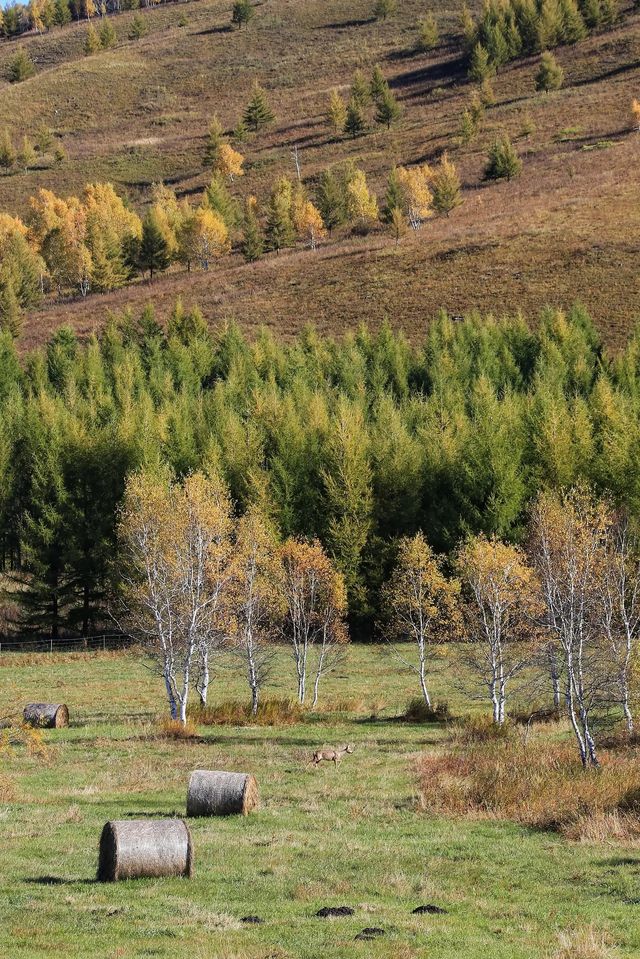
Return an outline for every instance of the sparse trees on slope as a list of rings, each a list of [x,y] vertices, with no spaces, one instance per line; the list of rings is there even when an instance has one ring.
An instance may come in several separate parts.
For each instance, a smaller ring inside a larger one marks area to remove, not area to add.
[[[396,122],[401,116],[401,109],[390,89],[387,87],[381,95],[377,103],[376,114],[375,118],[377,123],[384,125],[389,129],[392,123]]]
[[[433,13],[429,13],[419,20],[417,25],[418,31],[417,47],[419,51],[427,52],[435,48],[439,41],[439,32],[437,22]]]
[[[255,15],[255,9],[251,0],[235,0],[232,11],[232,23],[237,24],[239,29],[248,25]]]

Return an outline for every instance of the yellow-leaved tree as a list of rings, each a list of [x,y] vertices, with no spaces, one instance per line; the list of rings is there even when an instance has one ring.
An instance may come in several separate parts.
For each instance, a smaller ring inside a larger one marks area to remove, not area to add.
[[[321,677],[337,666],[348,637],[344,619],[347,608],[346,588],[343,579],[318,541],[310,543],[295,539],[288,539],[280,549],[280,559],[282,566],[282,587],[285,600],[285,614],[282,628],[283,638],[292,645],[298,685],[298,702],[305,703],[308,670],[311,666],[310,657],[315,653],[312,706],[316,706]]]
[[[244,157],[227,142],[222,142],[219,146],[216,159],[212,167],[215,172],[220,173],[223,177],[227,177],[232,181],[237,177],[243,176],[244,172],[242,168]]]
[[[189,265],[193,261],[198,261],[204,270],[208,270],[212,260],[216,259],[228,253],[230,249],[230,243],[228,229],[222,220],[214,211],[207,207],[200,207],[186,216],[183,222],[180,237],[180,258]]]
[[[433,656],[438,642],[457,634],[459,621],[457,602],[460,584],[444,574],[441,563],[429,546],[421,531],[411,538],[403,538],[399,544],[396,567],[384,591],[384,595],[389,616],[388,640],[394,653],[406,667],[417,673],[423,699],[428,709],[433,708],[427,682],[428,663]]]
[[[295,230],[300,238],[309,243],[311,250],[316,250],[318,240],[326,235],[326,231],[322,217],[316,206],[307,198],[304,188],[300,184],[294,192],[292,200],[292,217]]]
[[[398,172],[398,177],[405,190],[409,220],[411,227],[415,230],[420,229],[424,221],[433,215],[433,196],[431,190],[431,183],[433,176],[433,170],[427,165],[417,165],[409,168],[399,167]]]
[[[365,172],[356,168],[347,185],[346,196],[347,208],[349,219],[363,230],[367,230],[378,217],[378,205],[376,197],[369,191]]]
[[[488,695],[491,700],[494,724],[503,725],[505,718],[507,687],[532,661],[538,647],[540,633],[538,622],[542,609],[539,582],[522,549],[479,534],[467,541],[457,553],[457,567],[461,579],[465,633],[464,660],[482,689],[481,695]]]
[[[631,106],[631,110],[634,124],[634,128],[640,131],[640,101],[633,99]]]
[[[180,484],[161,474],[139,472],[128,478],[118,529],[121,547],[122,581],[120,616],[123,625],[143,646],[162,676],[172,718],[186,723],[188,701],[194,677],[202,699],[206,700],[209,655],[225,641],[229,614],[232,541],[232,517],[229,497],[221,480],[198,473],[191,474]]]

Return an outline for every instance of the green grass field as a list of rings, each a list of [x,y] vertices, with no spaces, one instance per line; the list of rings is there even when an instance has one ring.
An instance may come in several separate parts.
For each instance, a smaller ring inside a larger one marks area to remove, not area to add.
[[[396,718],[415,692],[411,679],[381,649],[353,647],[342,668],[325,683],[324,700],[335,708],[288,727],[202,727],[198,740],[176,741],[158,738],[156,722],[164,707],[160,682],[134,654],[0,657],[0,715],[18,714],[24,703],[33,699],[68,702],[72,728],[42,734],[50,749],[46,761],[28,755],[19,747],[0,761],[0,955],[25,959],[51,957],[213,959],[255,957],[429,957],[433,959],[538,959],[556,954],[559,933],[592,928],[610,939],[613,956],[630,957],[640,955],[640,850],[617,844],[586,845],[490,819],[457,821],[431,818],[419,810],[416,759],[422,752],[440,748],[446,734],[440,726],[399,723]],[[196,869],[193,880],[142,880],[103,885],[94,880],[101,825],[110,818],[183,815],[188,772],[200,767],[253,771],[259,780],[262,807],[250,817],[191,821]],[[352,742],[356,749],[338,768],[306,766],[314,747]],[[213,683],[212,702],[247,696],[240,676],[224,670]],[[314,914],[324,905],[351,905],[356,911],[351,918],[319,919]],[[447,697],[455,712],[461,709],[460,693],[443,687],[442,677],[436,683],[436,698]],[[353,940],[367,926],[383,927],[386,935],[370,943]],[[429,902],[446,909],[446,914],[414,916],[411,910]],[[289,695],[288,683],[271,683],[269,695]],[[243,925],[239,920],[250,913],[264,918],[263,925]]]

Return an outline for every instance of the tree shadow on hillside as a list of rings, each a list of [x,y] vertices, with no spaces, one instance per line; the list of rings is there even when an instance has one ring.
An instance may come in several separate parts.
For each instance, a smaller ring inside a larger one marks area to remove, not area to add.
[[[401,73],[390,80],[390,87],[404,91],[408,90],[407,97],[417,96],[429,91],[435,87],[444,88],[453,86],[466,76],[466,62],[464,57],[459,57],[455,59],[436,62],[423,67]]]
[[[335,22],[318,26],[316,29],[321,30],[327,30],[342,29],[367,25],[375,22],[375,17],[368,17],[370,18],[359,19],[355,19],[339,22]]]
[[[231,24],[228,25],[213,27],[204,30],[198,31],[193,34],[195,36],[204,36],[229,33],[234,31]]]

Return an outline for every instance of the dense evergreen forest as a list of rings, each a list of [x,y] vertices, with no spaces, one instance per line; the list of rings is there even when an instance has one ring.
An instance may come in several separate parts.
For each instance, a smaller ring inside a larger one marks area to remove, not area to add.
[[[219,470],[226,479],[238,511],[256,502],[283,535],[319,536],[345,575],[354,635],[370,636],[381,584],[387,579],[399,537],[422,529],[433,548],[448,553],[466,533],[484,531],[517,543],[524,537],[529,503],[540,488],[561,488],[583,480],[639,513],[640,504],[640,329],[618,356],[607,355],[587,314],[577,307],[568,315],[548,310],[532,330],[520,316],[503,319],[441,316],[429,325],[422,344],[413,345],[386,326],[375,333],[364,328],[338,342],[320,337],[311,327],[292,343],[277,342],[266,332],[250,343],[233,324],[211,333],[198,309],[186,310],[178,303],[166,332],[155,320],[150,306],[137,318],[128,313],[113,319],[100,336],[82,344],[69,329],[60,328],[44,348],[21,358],[9,333],[0,337],[0,556],[10,589],[9,617],[19,629],[91,631],[107,620],[108,597],[117,577],[116,519],[129,470],[168,466],[180,478],[196,468]]]

